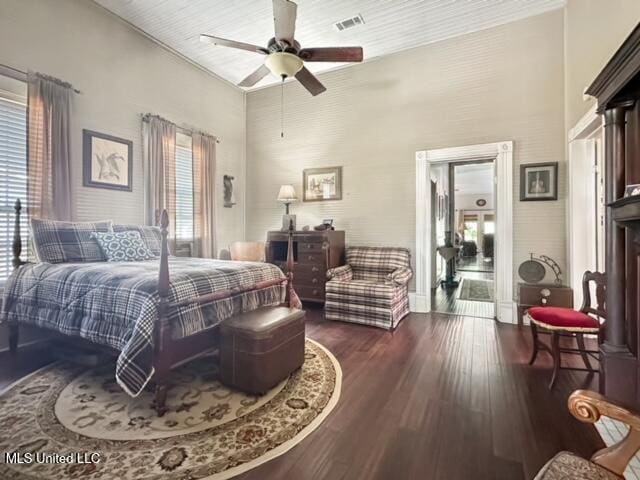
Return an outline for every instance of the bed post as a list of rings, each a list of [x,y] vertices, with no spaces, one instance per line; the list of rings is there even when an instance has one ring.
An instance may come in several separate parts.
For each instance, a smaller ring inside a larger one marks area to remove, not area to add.
[[[160,214],[161,244],[161,249],[158,288],[159,301],[158,310],[158,319],[154,326],[154,357],[153,361],[155,373],[155,408],[158,416],[162,416],[167,412],[166,401],[168,386],[167,382],[170,369],[171,360],[168,356],[166,350],[171,340],[171,329],[167,315],[168,311],[168,302],[170,282],[168,262],[168,232],[169,218],[166,209]]]
[[[22,211],[21,199],[17,198],[14,207],[15,213],[13,239],[12,242],[12,264],[15,270],[25,263],[20,258],[22,251],[21,224],[21,209]],[[17,321],[9,320],[8,322],[9,338],[9,350],[12,355],[16,353],[17,351],[19,336],[19,326]]]
[[[13,255],[12,262],[14,269],[17,268],[23,264],[20,257],[22,250],[22,244],[20,224],[21,224],[21,214],[22,208],[21,201],[18,197],[15,202],[14,207],[15,212],[14,227],[12,246],[12,251]]]
[[[295,292],[293,286],[294,253],[293,250],[293,234],[294,232],[293,221],[290,220],[288,232],[288,244],[286,268],[287,268],[287,287],[285,303],[290,308],[300,308],[300,301]]]

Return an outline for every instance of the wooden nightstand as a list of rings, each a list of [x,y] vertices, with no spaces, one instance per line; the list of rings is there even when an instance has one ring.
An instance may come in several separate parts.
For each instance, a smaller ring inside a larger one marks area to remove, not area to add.
[[[518,315],[518,326],[522,326],[524,313],[529,308],[535,306],[543,306],[541,290],[549,289],[550,294],[547,298],[546,306],[553,306],[558,307],[573,308],[573,292],[571,288],[566,286],[560,286],[553,284],[534,284],[518,283],[517,311]]]

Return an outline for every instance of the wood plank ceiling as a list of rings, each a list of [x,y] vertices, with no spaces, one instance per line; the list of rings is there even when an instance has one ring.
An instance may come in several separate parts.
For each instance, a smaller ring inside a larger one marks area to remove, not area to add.
[[[385,55],[510,22],[563,7],[565,0],[299,0],[296,38],[303,47],[314,47],[359,45],[364,47],[365,61]],[[263,46],[273,37],[272,0],[94,0],[99,4],[172,49],[217,75],[235,84],[259,66],[265,58],[257,54],[205,44],[199,41],[199,33],[205,33]],[[333,23],[355,16],[361,14],[366,24],[339,32]],[[341,66],[332,63],[307,64],[310,71],[319,72]],[[279,81],[269,75],[254,88],[258,88]]]

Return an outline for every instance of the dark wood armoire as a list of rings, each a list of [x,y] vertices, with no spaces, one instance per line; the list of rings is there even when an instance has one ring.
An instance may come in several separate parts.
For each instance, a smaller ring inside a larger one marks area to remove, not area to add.
[[[640,408],[640,311],[639,307],[640,287],[640,196],[624,198],[626,185],[640,184],[640,23],[614,55],[587,90],[588,94],[597,98],[597,111],[604,116],[606,197],[607,206],[606,227],[607,320],[604,333],[604,340],[600,347],[602,371],[600,378],[600,389],[611,399],[635,408]]]

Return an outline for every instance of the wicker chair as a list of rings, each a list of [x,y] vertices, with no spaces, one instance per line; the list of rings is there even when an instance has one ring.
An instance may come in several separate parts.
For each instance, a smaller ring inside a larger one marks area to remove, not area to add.
[[[235,261],[240,261],[265,262],[265,242],[233,242],[229,248],[231,259]]]
[[[408,284],[412,276],[409,250],[403,248],[387,247],[348,247],[346,251],[346,265],[327,271],[325,315],[328,320],[345,321],[378,327],[390,330],[394,329],[403,317],[409,313]]]
[[[612,403],[603,396],[592,391],[578,390],[569,397],[568,406],[571,413],[579,420],[586,423],[596,423],[602,415],[626,424],[629,428],[629,434],[618,443],[612,446],[598,451],[593,454],[589,461],[570,452],[560,452],[543,467],[534,480],[624,480],[624,472],[628,464],[640,448],[640,414],[626,409]]]

